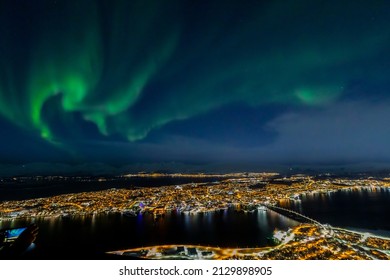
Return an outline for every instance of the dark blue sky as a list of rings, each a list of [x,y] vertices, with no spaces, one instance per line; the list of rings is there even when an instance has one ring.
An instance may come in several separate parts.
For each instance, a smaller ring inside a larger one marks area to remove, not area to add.
[[[68,171],[81,166],[86,170],[100,169],[104,166],[130,166],[134,169],[160,168],[181,169],[185,166],[227,166],[231,169],[252,169],[276,166],[358,165],[368,163],[380,163],[382,167],[390,163],[390,100],[389,96],[390,50],[390,3],[386,1],[311,1],[307,0],[281,1],[248,0],[244,1],[144,1],[107,1],[15,0],[0,2],[0,154],[4,173],[31,166],[38,172],[55,169]]]

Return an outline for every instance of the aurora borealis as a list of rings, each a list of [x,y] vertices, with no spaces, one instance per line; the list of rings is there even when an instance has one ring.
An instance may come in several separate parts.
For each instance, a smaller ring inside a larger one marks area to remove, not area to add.
[[[389,21],[390,3],[386,1],[311,1],[307,0],[279,1],[246,0],[242,1],[219,1],[171,0],[167,1],[137,0],[124,1],[2,0],[0,6],[0,124],[4,134],[0,151],[3,163],[48,162],[97,162],[129,164],[138,162],[191,161],[286,162],[290,163],[332,161],[389,161],[390,132],[387,123],[390,116],[389,84],[390,64],[390,25]]]

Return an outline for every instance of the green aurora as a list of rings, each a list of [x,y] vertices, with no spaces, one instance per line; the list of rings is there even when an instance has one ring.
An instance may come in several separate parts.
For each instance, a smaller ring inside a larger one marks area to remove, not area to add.
[[[143,139],[153,130],[174,121],[187,119],[234,102],[242,102],[254,107],[266,104],[287,104],[297,106],[323,107],[342,98],[345,88],[355,81],[364,80],[376,85],[388,81],[390,33],[388,21],[389,1],[318,1],[299,0],[289,1],[149,1],[142,0],[124,1],[48,1],[25,1],[17,0],[0,2],[0,114],[10,122],[51,142],[61,145],[63,135],[72,136],[83,133],[79,122],[92,122],[103,136],[118,135],[131,141]]]

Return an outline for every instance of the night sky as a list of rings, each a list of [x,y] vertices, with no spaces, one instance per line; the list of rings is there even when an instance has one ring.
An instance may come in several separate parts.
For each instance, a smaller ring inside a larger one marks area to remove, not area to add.
[[[390,1],[344,0],[283,0],[278,1],[244,0],[237,1],[181,0],[174,1],[130,0],[126,1],[0,0],[0,163],[6,172],[32,165],[41,171],[56,166],[60,170],[65,166],[82,166],[93,169],[103,165],[152,167],[193,165],[204,166],[221,165],[239,168],[278,165],[298,165],[390,163]]]

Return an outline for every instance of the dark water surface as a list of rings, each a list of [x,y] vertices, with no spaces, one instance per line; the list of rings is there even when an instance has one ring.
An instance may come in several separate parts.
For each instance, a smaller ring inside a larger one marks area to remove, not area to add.
[[[218,181],[228,178],[212,177],[134,177],[122,178],[110,178],[105,181],[94,180],[86,181],[69,180],[57,181],[35,181],[31,180],[27,182],[0,182],[0,201],[20,200],[44,197],[48,197],[56,195],[104,190],[112,188],[117,188],[150,187],[155,187],[193,183],[204,183]]]
[[[318,193],[300,196],[301,202],[292,200],[281,202],[280,206],[294,210],[317,220],[322,223],[326,223],[335,226],[363,231],[371,232],[382,235],[390,236],[390,188],[371,188],[366,187],[362,188],[341,190],[331,193]]]
[[[0,223],[0,227],[18,227],[34,222],[39,226],[40,230],[39,236],[36,242],[37,247],[34,253],[37,258],[75,259],[94,258],[101,258],[104,251],[124,249],[143,246],[163,244],[196,244],[226,247],[254,247],[271,245],[273,243],[266,237],[271,237],[275,228],[282,229],[287,229],[297,224],[296,222],[271,211],[257,210],[251,213],[238,212],[233,209],[229,209],[208,213],[195,214],[174,213],[167,214],[156,221],[152,214],[140,214],[134,217],[117,214],[108,215],[104,214],[86,217],[62,218],[47,218],[43,219],[4,221]]]

